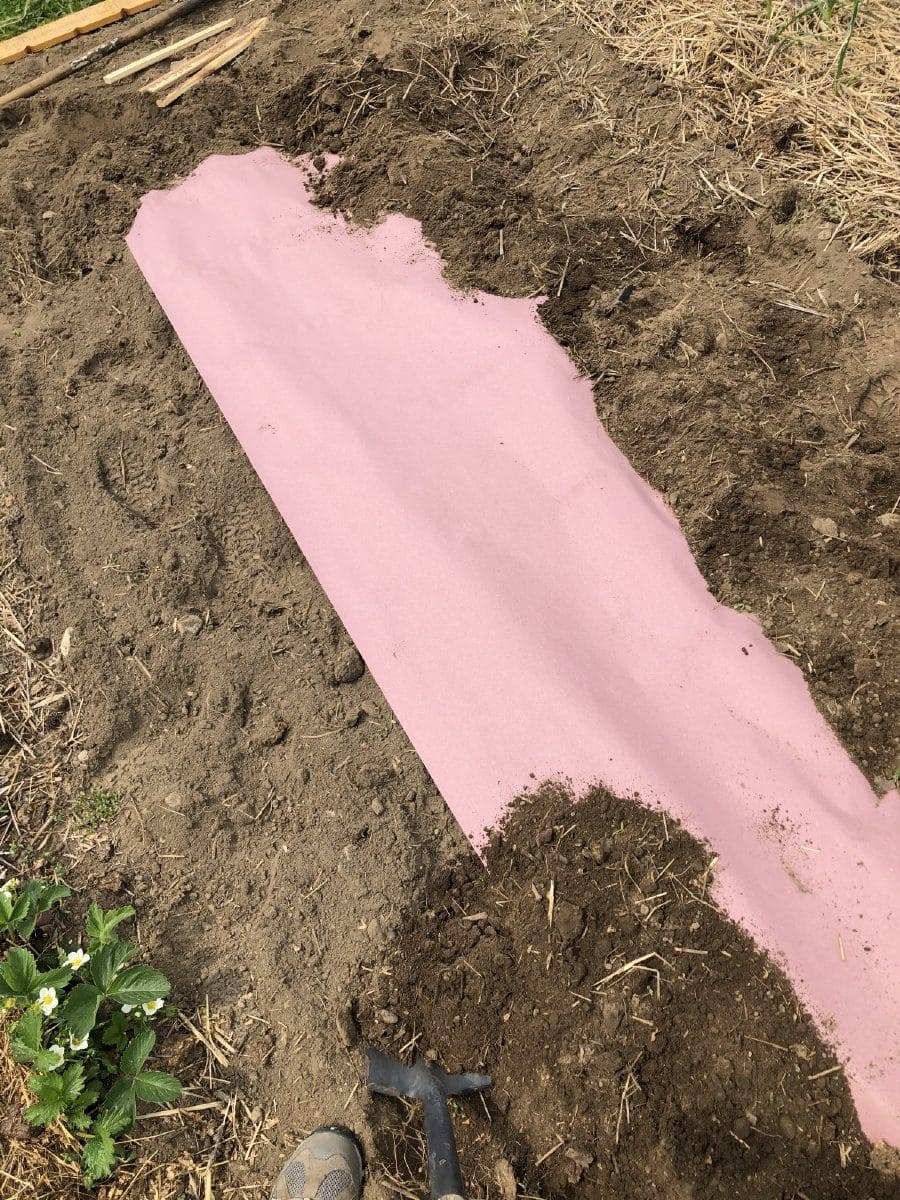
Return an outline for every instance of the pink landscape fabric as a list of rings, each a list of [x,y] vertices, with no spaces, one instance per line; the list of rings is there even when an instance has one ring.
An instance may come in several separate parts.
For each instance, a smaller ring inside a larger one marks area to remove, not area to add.
[[[672,813],[718,852],[717,899],[779,960],[846,1063],[867,1134],[900,1145],[900,798],[895,792],[878,800],[816,711],[799,670],[776,652],[753,619],[718,605],[705,586],[673,514],[620,454],[595,416],[591,387],[542,327],[533,302],[453,291],[415,221],[396,215],[365,231],[313,206],[306,189],[307,172],[266,148],[245,156],[210,158],[184,184],[145,197],[128,243],[145,276],[457,819],[475,846],[520,790],[553,776],[582,789],[597,781]]]

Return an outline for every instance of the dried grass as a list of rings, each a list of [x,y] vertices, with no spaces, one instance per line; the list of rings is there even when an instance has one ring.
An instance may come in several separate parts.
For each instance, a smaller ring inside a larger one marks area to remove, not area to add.
[[[838,80],[838,62],[847,37],[851,11],[849,0],[838,0],[830,20],[799,0],[771,0],[768,13],[766,0],[722,0],[715,4],[690,0],[554,0],[614,48],[624,60],[657,70],[691,92],[689,112],[701,136],[737,144],[757,165],[804,188],[825,217],[835,222],[852,248],[889,275],[900,276],[900,4],[895,0],[863,0]]]
[[[23,854],[32,861],[49,839],[61,799],[67,794],[66,767],[77,746],[80,706],[62,672],[58,648],[47,647],[47,654],[35,652],[37,590],[25,580],[13,560],[0,564],[0,863],[10,872]]]

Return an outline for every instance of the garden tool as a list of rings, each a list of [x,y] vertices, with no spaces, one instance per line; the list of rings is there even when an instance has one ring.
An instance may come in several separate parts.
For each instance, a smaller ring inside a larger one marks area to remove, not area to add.
[[[491,1086],[491,1077],[472,1073],[451,1074],[421,1058],[411,1067],[371,1047],[367,1047],[368,1071],[368,1087],[372,1092],[412,1101],[421,1101],[424,1112],[424,1125],[428,1152],[430,1184],[432,1200],[463,1200],[463,1185],[447,1098],[482,1091]]]

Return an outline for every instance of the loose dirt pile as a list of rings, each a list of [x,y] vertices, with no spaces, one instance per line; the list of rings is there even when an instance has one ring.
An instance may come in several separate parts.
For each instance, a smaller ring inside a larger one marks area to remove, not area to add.
[[[434,873],[393,954],[360,999],[359,1016],[366,1037],[393,1053],[436,1055],[453,1070],[489,1070],[495,1079],[485,1107],[467,1100],[460,1139],[476,1195],[510,1197],[509,1165],[521,1194],[637,1200],[651,1196],[771,1200],[775,1197],[868,1198],[896,1196],[897,1183],[871,1169],[845,1081],[783,976],[712,904],[707,891],[715,870],[710,854],[664,817],[599,791],[575,806],[566,795],[546,793],[520,804],[487,851],[487,872],[472,852]],[[378,1102],[373,1109],[380,1155],[401,1182],[412,1170],[422,1177],[422,1145],[397,1107]]]

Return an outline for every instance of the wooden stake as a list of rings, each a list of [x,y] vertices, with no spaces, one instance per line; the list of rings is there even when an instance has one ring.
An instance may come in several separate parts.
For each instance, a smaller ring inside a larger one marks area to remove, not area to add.
[[[22,34],[0,41],[0,64],[16,61],[29,53],[35,53],[140,12],[157,5],[162,0],[104,0],[101,2],[41,25]]]
[[[44,73],[27,83],[0,97],[0,110],[18,100],[28,97],[94,63],[130,43],[169,24],[173,21],[196,11],[208,4],[212,0],[182,0],[150,19],[126,30],[82,55],[59,67]]]
[[[235,23],[233,17],[204,28],[180,40],[170,44],[113,71],[103,77],[104,83],[111,84],[134,75],[159,62],[174,57],[177,53],[211,37],[230,29]]]
[[[196,86],[217,70],[237,57],[253,42],[268,22],[268,18],[262,18],[251,27],[249,32],[233,46],[225,50],[163,97],[157,100],[157,106],[162,108],[168,106],[181,96]]]
[[[177,63],[161,75],[149,81],[140,87],[139,91],[153,94],[164,90],[197,70],[242,39],[249,31],[248,27],[244,27],[219,40],[213,45],[188,58]]]

